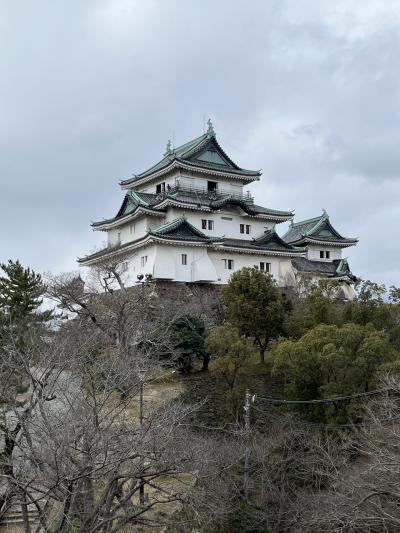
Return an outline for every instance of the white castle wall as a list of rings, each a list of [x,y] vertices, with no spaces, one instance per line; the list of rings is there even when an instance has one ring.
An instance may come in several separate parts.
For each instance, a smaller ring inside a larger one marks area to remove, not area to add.
[[[245,215],[239,208],[236,210],[223,210],[216,212],[190,211],[175,207],[167,209],[166,221],[171,221],[179,217],[184,213],[187,215],[187,220],[194,226],[205,234],[211,236],[233,238],[248,240],[262,236],[266,229],[272,228],[273,224],[269,221],[253,219]],[[214,230],[206,230],[202,229],[202,219],[214,220]],[[249,235],[240,233],[240,224],[247,224],[251,226],[251,234]]]
[[[330,261],[342,258],[342,251],[339,247],[327,246],[323,245],[319,246],[315,245],[308,245],[308,250],[307,259],[314,260],[330,262]],[[330,252],[330,259],[325,259],[320,258],[320,252],[321,250]]]
[[[120,244],[124,244],[136,240],[145,236],[149,228],[153,229],[164,223],[165,219],[161,217],[143,216],[133,221],[118,227],[110,229],[108,232],[108,244],[111,246],[115,246],[120,238]]]
[[[260,266],[260,261],[271,263],[271,273],[279,285],[292,285],[294,278],[290,258],[257,254],[253,255],[226,251],[211,251],[206,248],[174,245],[152,244],[132,253],[129,258],[125,259],[127,269],[123,274],[124,282],[128,285],[134,284],[137,280],[137,275],[150,273],[156,279],[165,279],[183,282],[211,282],[219,284],[227,283],[232,273],[244,267]],[[233,271],[225,268],[225,259],[233,260]],[[186,254],[188,264],[182,265],[182,254]],[[147,257],[146,265],[142,266],[141,257]]]

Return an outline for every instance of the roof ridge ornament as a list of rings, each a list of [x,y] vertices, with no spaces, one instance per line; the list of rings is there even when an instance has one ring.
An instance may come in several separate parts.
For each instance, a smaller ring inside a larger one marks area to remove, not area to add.
[[[325,208],[323,208],[322,211],[322,218],[327,219],[329,219],[329,216]]]
[[[211,120],[210,117],[207,121],[208,128],[206,133],[208,138],[211,138],[215,136],[215,131]]]
[[[171,140],[169,139],[167,143],[165,151],[163,155],[165,157],[172,155],[173,153]]]

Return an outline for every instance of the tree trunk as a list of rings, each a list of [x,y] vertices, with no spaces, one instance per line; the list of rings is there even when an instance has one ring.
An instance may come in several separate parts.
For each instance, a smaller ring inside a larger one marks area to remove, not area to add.
[[[260,358],[260,362],[261,364],[265,364],[265,353],[266,349],[264,347],[260,347],[259,350]]]
[[[31,533],[31,529],[30,525],[29,518],[28,508],[26,500],[26,496],[24,492],[21,492],[21,508],[23,521],[24,529],[25,533]]]
[[[202,359],[202,366],[201,371],[204,372],[208,371],[209,370],[208,366],[209,368],[210,355],[208,354],[203,354]]]

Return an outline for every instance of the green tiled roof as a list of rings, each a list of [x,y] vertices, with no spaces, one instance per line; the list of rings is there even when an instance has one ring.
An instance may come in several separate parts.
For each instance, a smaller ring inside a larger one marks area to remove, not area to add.
[[[356,281],[357,278],[352,273],[348,264],[347,259],[334,260],[331,262],[315,261],[304,258],[297,258],[292,260],[292,265],[298,272],[319,274],[335,278],[348,277],[352,281]]]
[[[183,162],[195,168],[196,166],[213,170],[219,170],[241,175],[259,177],[260,171],[247,170],[239,167],[224,151],[219,144],[214,134],[207,133],[194,139],[167,152],[160,161],[145,171],[136,175],[129,179],[120,181],[122,186],[131,184],[142,179],[150,176],[156,172],[169,166],[171,162],[175,160]]]
[[[304,250],[296,248],[288,244],[277,234],[275,230],[267,230],[261,238],[250,240],[234,239],[226,238],[222,239],[222,243],[224,246],[231,247],[244,248],[248,250],[254,249],[259,251],[261,250],[265,251],[282,252],[289,253],[295,255],[304,254]]]
[[[149,231],[149,234],[165,238],[169,238],[175,240],[180,240],[204,242],[211,242],[211,239],[204,234],[187,221],[186,216],[182,214],[182,216],[174,220],[164,224],[155,229]]]
[[[115,217],[105,220],[94,222],[92,226],[97,227],[107,223],[111,223],[133,212],[140,206],[145,207],[147,210],[155,212],[163,212],[166,210],[158,206],[169,198],[175,201],[183,204],[204,207],[213,210],[218,210],[230,205],[235,206],[239,206],[248,214],[252,216],[260,215],[271,216],[275,220],[280,218],[285,219],[289,219],[293,216],[293,212],[276,210],[256,205],[244,198],[240,199],[232,197],[227,197],[216,199],[207,194],[199,194],[195,192],[181,191],[180,190],[162,195],[154,193],[148,193],[133,191],[127,193],[119,210]]]
[[[347,245],[356,244],[358,239],[343,237],[332,225],[325,210],[321,216],[291,224],[287,232],[282,238],[287,242],[293,244],[302,244],[313,241],[323,241],[327,243],[335,243]]]

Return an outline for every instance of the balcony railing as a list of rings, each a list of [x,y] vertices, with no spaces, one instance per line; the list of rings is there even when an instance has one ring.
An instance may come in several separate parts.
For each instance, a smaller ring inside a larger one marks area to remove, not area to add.
[[[239,193],[234,193],[218,188],[214,190],[208,190],[207,187],[202,188],[200,187],[194,187],[190,185],[184,184],[179,183],[172,186],[167,186],[166,191],[159,194],[165,195],[170,194],[175,192],[201,197],[215,200],[226,199],[230,198],[243,201],[247,203],[253,203],[254,199],[248,190],[245,194]]]

